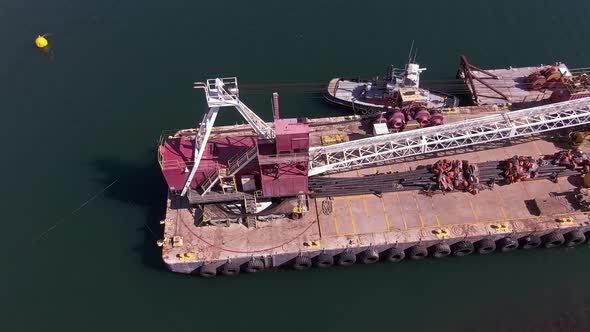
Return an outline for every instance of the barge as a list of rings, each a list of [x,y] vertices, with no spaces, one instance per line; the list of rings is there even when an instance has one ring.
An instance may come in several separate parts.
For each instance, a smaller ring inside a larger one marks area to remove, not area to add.
[[[161,247],[163,260],[171,271],[211,277],[218,274],[229,275],[286,267],[302,270],[312,267],[346,266],[358,263],[370,264],[382,260],[396,262],[406,259],[416,260],[426,257],[463,256],[473,253],[485,254],[538,247],[573,246],[586,241],[590,227],[588,212],[578,198],[586,168],[555,165],[548,176],[524,179],[508,184],[497,179],[479,179],[469,182],[465,188],[432,188],[432,179],[441,179],[434,172],[423,182],[403,182],[445,158],[482,166],[481,175],[487,165],[497,164],[518,154],[543,159],[560,151],[569,130],[590,124],[590,98],[582,98],[513,111],[498,107],[445,113],[445,125],[378,134],[374,117],[351,116],[317,119],[281,119],[279,111],[278,94],[273,95],[274,122],[266,123],[240,100],[237,78],[207,80],[194,86],[204,90],[209,108],[198,127],[163,134],[158,149],[159,162],[169,190]],[[249,124],[214,127],[215,118],[228,107],[236,108]],[[378,182],[390,184],[370,189]],[[368,184],[359,191],[359,181]],[[382,180],[383,175],[393,180],[389,182]]]

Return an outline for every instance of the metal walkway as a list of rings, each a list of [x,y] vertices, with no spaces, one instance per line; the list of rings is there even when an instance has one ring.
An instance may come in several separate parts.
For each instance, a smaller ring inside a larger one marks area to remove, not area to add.
[[[540,133],[579,125],[590,124],[590,97],[574,100],[469,120],[445,125],[374,137],[326,146],[309,148],[310,160],[309,176],[348,170],[354,168],[389,162],[398,159],[406,157],[458,148]]]

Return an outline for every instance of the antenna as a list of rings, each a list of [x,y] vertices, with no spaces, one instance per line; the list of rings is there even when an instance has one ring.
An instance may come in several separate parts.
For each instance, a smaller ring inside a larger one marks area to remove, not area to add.
[[[411,61],[411,56],[414,44],[414,40],[413,39],[411,45],[410,50],[408,56],[408,63],[412,62]]]
[[[414,58],[412,62],[413,63],[417,62],[416,61],[417,54],[418,52],[418,48],[416,48],[416,50],[414,54]]]

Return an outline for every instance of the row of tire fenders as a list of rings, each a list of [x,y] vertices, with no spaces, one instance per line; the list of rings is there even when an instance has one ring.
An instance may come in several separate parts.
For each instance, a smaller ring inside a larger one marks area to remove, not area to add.
[[[352,250],[346,250],[339,254],[333,255],[323,252],[313,258],[303,253],[295,257],[291,263],[291,267],[296,270],[306,270],[312,267],[327,268],[334,265],[341,266],[351,266],[358,262],[365,264],[371,264],[383,260],[391,262],[399,262],[405,259],[418,260],[428,257],[441,258],[451,255],[458,257],[466,256],[475,253],[483,255],[496,251],[501,252],[509,252],[519,248],[527,250],[539,247],[552,248],[562,246],[573,247],[583,243],[590,238],[590,231],[584,233],[578,229],[563,234],[557,230],[542,236],[533,234],[516,239],[510,236],[495,240],[485,238],[475,242],[463,240],[450,245],[444,242],[437,243],[428,247],[422,244],[417,244],[406,249],[394,246],[380,253],[376,249],[371,247],[356,255]],[[199,274],[204,277],[212,277],[220,273],[227,276],[237,276],[241,271],[249,273],[256,273],[264,270],[264,263],[261,259],[253,257],[247,263],[239,264],[229,261],[220,267],[216,267],[205,265],[199,269]]]

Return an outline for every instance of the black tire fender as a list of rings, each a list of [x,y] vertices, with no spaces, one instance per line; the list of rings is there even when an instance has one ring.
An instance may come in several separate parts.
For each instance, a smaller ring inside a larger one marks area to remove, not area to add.
[[[324,268],[331,267],[334,263],[334,257],[331,255],[325,253],[321,253],[316,257],[315,262],[315,266],[320,268]]]
[[[425,258],[428,254],[428,250],[422,245],[415,245],[405,250],[407,251],[406,252],[406,256],[411,259],[414,260],[419,260]]]
[[[474,245],[471,241],[463,240],[452,245],[451,247],[452,255],[457,257],[461,257],[469,255],[473,253],[475,249],[474,250]]]
[[[540,246],[542,242],[541,238],[538,235],[532,234],[518,239],[520,248],[524,249],[525,250],[536,248]]]
[[[294,260],[293,264],[293,268],[296,270],[305,270],[309,269],[312,265],[312,262],[310,257],[306,255],[298,255]]]
[[[229,262],[228,262],[224,264],[221,270],[222,274],[226,276],[235,276],[239,274],[240,272],[240,266],[237,264]]]
[[[386,260],[390,262],[398,262],[404,259],[405,257],[405,252],[401,249],[397,247],[391,247],[385,251],[383,255]]]
[[[345,251],[340,254],[339,254],[337,259],[336,264],[340,266],[350,266],[356,263],[356,256],[353,252],[349,251]]]
[[[212,265],[204,265],[200,268],[199,275],[202,277],[208,278],[215,277],[217,273],[217,267],[216,267]]]
[[[558,231],[554,231],[550,233],[543,236],[542,237],[543,244],[545,248],[552,248],[560,246],[564,244],[565,240],[564,236]]]
[[[361,261],[365,264],[372,264],[378,262],[379,258],[379,255],[377,251],[373,248],[369,248],[362,253],[361,257]]]
[[[517,249],[520,243],[511,237],[506,237],[497,241],[496,244],[497,249],[501,252],[509,252]]]
[[[440,258],[445,257],[451,254],[451,249],[449,245],[445,243],[438,243],[428,248],[428,251],[430,255],[436,258]]]
[[[245,266],[244,271],[248,273],[256,273],[262,271],[264,268],[264,263],[259,259],[253,259],[249,261],[248,261]]]
[[[586,237],[582,231],[578,230],[573,230],[563,235],[565,240],[564,246],[571,247],[576,246],[586,241]]]
[[[491,253],[495,251],[496,249],[496,244],[493,240],[485,238],[478,241],[474,244],[475,250],[478,254],[483,255]]]

